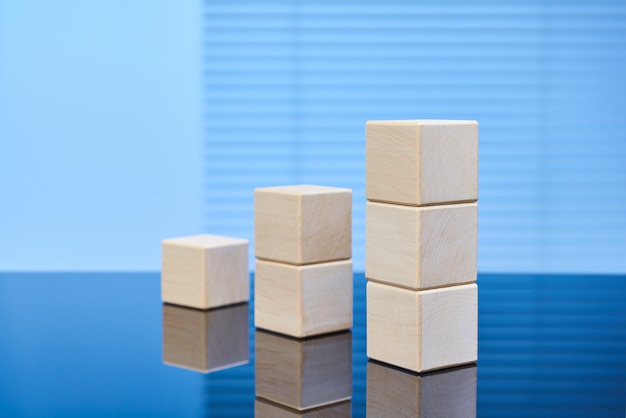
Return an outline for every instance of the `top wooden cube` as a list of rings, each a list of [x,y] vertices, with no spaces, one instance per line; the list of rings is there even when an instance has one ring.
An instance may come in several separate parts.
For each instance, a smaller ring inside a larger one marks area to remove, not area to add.
[[[199,309],[207,309],[249,301],[248,241],[244,239],[222,236],[204,234],[200,235],[166,239],[162,241],[162,300],[167,303],[191,307]]]
[[[366,125],[366,197],[370,200],[419,206],[433,204],[476,201],[478,197],[478,125],[477,121],[431,120],[408,120],[404,121],[368,121]]]
[[[255,254],[257,258],[299,265],[347,259],[351,258],[351,229],[352,193],[350,189],[307,185],[260,188],[255,190]]]

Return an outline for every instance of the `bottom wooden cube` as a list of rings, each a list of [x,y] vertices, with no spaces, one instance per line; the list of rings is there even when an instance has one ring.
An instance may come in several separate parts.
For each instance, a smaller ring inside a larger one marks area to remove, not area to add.
[[[296,410],[306,410],[351,399],[352,393],[352,335],[350,331],[300,340],[258,330],[255,333],[255,387],[257,396]]]
[[[249,336],[248,332],[249,316],[249,305],[245,303],[206,311],[165,304],[163,306],[163,363],[204,373],[212,372],[248,363],[249,359]]]
[[[367,365],[367,390],[366,413],[368,418],[408,417],[413,418],[437,417],[458,418],[476,418],[477,374],[476,365],[466,366],[421,374],[417,374],[370,361]]]
[[[268,330],[299,338],[350,329],[352,324],[353,287],[352,264],[349,260],[300,266],[257,260],[256,264],[254,284],[255,306],[255,326]]]
[[[282,406],[265,400],[258,397],[255,401],[255,418],[290,418],[294,417],[313,418],[352,418],[351,401],[346,401],[336,404],[326,406],[307,411],[300,411]]]
[[[368,281],[367,286],[367,353],[369,358],[418,372],[471,363],[477,361],[477,316],[478,289],[476,283],[429,290],[415,291]]]
[[[163,302],[200,309],[214,308],[249,301],[248,240],[230,237],[204,234],[200,235],[168,239],[162,240],[162,270],[161,289]]]

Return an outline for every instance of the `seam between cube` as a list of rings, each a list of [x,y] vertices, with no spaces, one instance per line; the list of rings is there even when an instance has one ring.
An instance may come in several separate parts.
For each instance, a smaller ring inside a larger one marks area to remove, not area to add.
[[[288,266],[297,267],[305,267],[316,266],[319,264],[336,263],[344,261],[348,261],[352,259],[352,257],[341,258],[337,259],[331,259],[311,262],[303,263],[296,263],[279,260],[272,259],[261,257],[256,257],[257,261],[258,260],[275,263],[283,264]]]
[[[443,206],[463,204],[476,203],[478,202],[478,199],[471,199],[452,201],[441,202],[437,202],[421,204],[416,204],[386,200],[378,199],[374,199],[368,198],[367,202],[387,204],[392,205],[404,207],[415,208],[428,208],[438,206]]]

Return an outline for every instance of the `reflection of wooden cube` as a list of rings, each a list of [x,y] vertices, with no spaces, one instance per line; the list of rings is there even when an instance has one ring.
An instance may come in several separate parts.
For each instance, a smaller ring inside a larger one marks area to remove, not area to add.
[[[301,411],[285,407],[265,400],[258,397],[255,401],[255,418],[290,418],[294,417],[313,418],[352,418],[351,401],[346,401],[306,411]]]
[[[460,418],[476,418],[477,374],[476,366],[467,366],[422,374],[416,374],[369,361],[367,365],[367,394],[366,413],[368,418],[408,417],[415,418],[437,417]]]
[[[249,307],[246,303],[206,311],[164,304],[163,309],[163,363],[206,373],[249,363],[249,338],[248,329],[249,319],[248,315]]]
[[[351,258],[351,220],[352,194],[350,189],[304,185],[260,188],[255,190],[255,254],[257,258],[300,265]]]
[[[368,202],[366,209],[366,277],[372,280],[414,289],[430,288],[472,282],[476,281],[477,243],[477,229],[478,215],[476,203],[423,207],[415,207]]]
[[[351,398],[352,392],[352,334],[348,332],[300,340],[261,331],[255,331],[255,383],[257,396],[294,409],[303,410],[339,402]]]
[[[349,329],[352,325],[352,295],[353,287],[352,262],[349,260],[300,266],[257,260],[255,274],[255,326],[268,330],[300,338],[315,335]]]
[[[477,361],[477,313],[478,293],[476,283],[443,288],[419,291],[414,291],[369,281],[367,285],[367,354],[369,358],[418,372],[471,363]]]
[[[478,123],[473,121],[419,120],[406,121],[369,121],[366,125],[366,198],[372,200],[412,205],[422,205],[474,201],[478,199]]]
[[[203,309],[211,308],[249,301],[248,240],[212,235],[199,235],[180,238],[167,239],[162,241],[162,301],[169,303]]]

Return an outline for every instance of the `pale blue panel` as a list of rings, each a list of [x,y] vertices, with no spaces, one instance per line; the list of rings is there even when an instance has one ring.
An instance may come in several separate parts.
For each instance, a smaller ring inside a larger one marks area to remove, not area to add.
[[[445,119],[477,119],[480,124],[480,190],[479,267],[481,271],[626,272],[626,147],[622,118],[626,111],[626,3],[618,1],[382,1],[378,0],[290,1],[204,0],[205,196],[205,226],[208,231],[253,238],[252,192],[255,187],[310,182],[354,189],[354,260],[357,271],[364,267],[364,124],[369,119],[438,118]]]
[[[160,268],[160,241],[166,237],[198,233],[202,228],[202,145],[201,4],[194,2],[148,1],[0,0],[0,270],[156,270]]]

